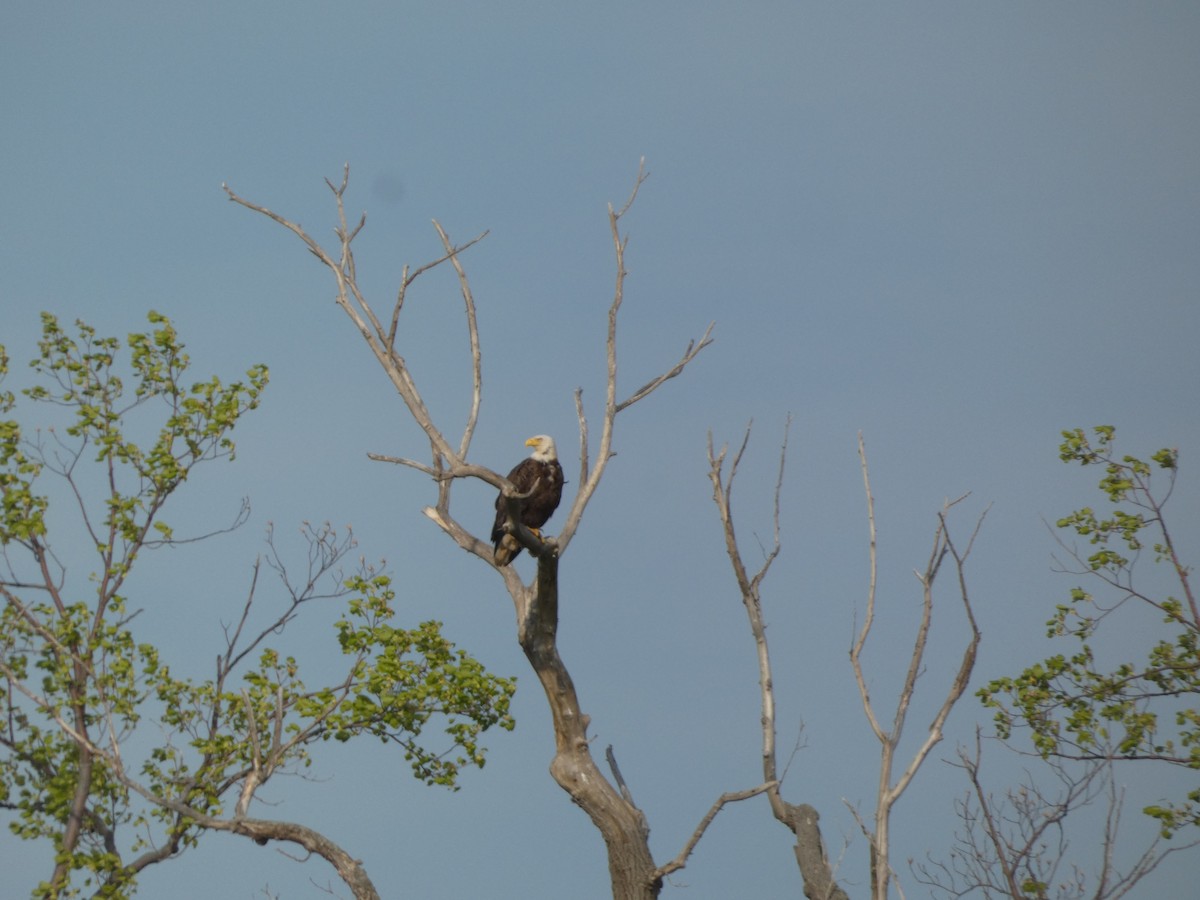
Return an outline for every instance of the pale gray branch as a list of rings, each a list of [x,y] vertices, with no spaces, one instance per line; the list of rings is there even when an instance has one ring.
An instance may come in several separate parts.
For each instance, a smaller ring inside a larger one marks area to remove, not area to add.
[[[616,273],[612,301],[609,308],[606,341],[606,371],[605,404],[601,427],[599,448],[593,464],[588,455],[588,423],[584,413],[581,390],[576,389],[575,398],[581,442],[581,475],[577,492],[564,524],[557,538],[560,552],[565,552],[578,527],[586,507],[598,486],[611,457],[616,414],[649,395],[666,381],[678,375],[712,340],[711,335],[714,325],[710,324],[700,341],[690,342],[682,358],[674,367],[644,385],[621,404],[616,400],[618,367],[617,348],[617,332],[619,311],[623,302],[626,271],[624,261],[628,238],[620,233],[620,220],[630,209],[641,185],[647,177],[643,159],[629,197],[619,211],[609,206],[609,222],[614,251]]]
[[[481,400],[482,382],[481,352],[474,298],[464,269],[459,259],[459,250],[454,246],[436,218],[433,222],[447,252],[444,258],[450,260],[459,279],[461,292],[464,301],[472,363],[472,397],[470,410],[459,449],[459,457],[466,460],[478,418]]]
[[[636,391],[627,399],[616,405],[615,412],[620,412],[637,402],[643,399],[668,380],[678,376],[684,369],[699,353],[714,340],[711,336],[715,323],[710,323],[704,334],[699,341],[689,341],[688,345],[678,363],[669,370],[644,385]]]
[[[419,276],[453,258],[456,260],[456,268],[459,268],[457,261],[457,256],[486,237],[490,232],[486,230],[479,235],[462,245],[452,247],[448,246],[446,254],[428,263],[419,266],[410,272],[408,264],[402,268],[401,282],[387,337],[388,346],[394,348],[395,340],[400,316],[406,296],[407,289]],[[435,227],[442,235],[442,230],[437,220],[432,220]]]
[[[727,803],[742,801],[753,797],[777,787],[777,782],[766,782],[754,788],[742,791],[723,793],[711,807],[677,857],[657,869],[654,874],[657,880],[673,872],[685,867],[687,861],[699,841],[716,816]]]
[[[794,851],[804,884],[805,895],[814,900],[846,900],[846,895],[836,883],[834,866],[829,861],[821,834],[817,810],[806,804],[792,804],[782,799],[779,784],[776,744],[776,708],[765,622],[762,613],[761,584],[780,551],[780,518],[781,498],[791,420],[790,414],[785,427],[774,494],[773,525],[774,540],[770,549],[764,551],[763,562],[753,575],[749,574],[738,544],[732,510],[732,490],[741,461],[747,448],[753,423],[748,424],[740,446],[729,462],[728,474],[724,469],[730,448],[726,445],[716,452],[710,431],[707,441],[710,480],[726,544],[726,548],[748,618],[756,647],[760,685],[764,786],[773,816],[795,834]]]
[[[223,184],[224,189],[231,200],[248,209],[266,216],[296,234],[333,275],[337,286],[335,301],[351,319],[371,351],[386,373],[414,419],[429,437],[435,456],[440,455],[455,464],[462,464],[455,451],[436,427],[429,412],[403,359],[395,351],[390,340],[392,333],[384,328],[366,301],[358,287],[351,243],[365,223],[365,215],[353,229],[348,227],[345,213],[344,196],[348,181],[349,170],[347,165],[340,186],[325,180],[334,195],[339,226],[335,229],[339,242],[339,252],[336,259],[305,232],[301,226],[264,207],[245,200]]]
[[[850,657],[862,703],[869,723],[880,744],[880,769],[873,833],[862,824],[871,845],[872,897],[876,900],[886,900],[895,873],[890,864],[890,815],[893,807],[910,783],[934,746],[942,740],[944,724],[950,712],[965,691],[975,662],[980,635],[971,607],[964,571],[966,559],[986,512],[977,523],[966,553],[960,554],[950,539],[945,513],[968,495],[946,502],[938,517],[932,549],[924,571],[916,574],[922,585],[921,616],[903,683],[900,689],[890,730],[884,730],[874,710],[863,669],[861,655],[874,622],[877,568],[877,554],[875,513],[864,440],[860,432],[858,447],[866,497],[869,535],[869,578],[867,606],[863,625],[850,650]],[[972,634],[959,667],[922,743],[900,776],[893,781],[896,754],[925,655],[932,619],[934,586],[938,572],[947,555],[951,555],[956,565],[960,595]]]

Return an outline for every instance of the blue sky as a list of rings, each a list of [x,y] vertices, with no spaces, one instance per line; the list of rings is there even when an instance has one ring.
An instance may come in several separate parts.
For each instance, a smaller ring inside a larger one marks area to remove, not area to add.
[[[411,622],[432,617],[496,671],[520,676],[516,733],[493,736],[490,762],[452,795],[413,784],[395,751],[368,746],[319,753],[316,780],[272,782],[262,814],[318,823],[363,861],[385,897],[605,897],[608,879],[601,840],[545,772],[553,747],[544,701],[515,642],[510,602],[494,572],[455,548],[419,514],[434,494],[418,474],[367,461],[367,451],[416,456],[425,445],[333,298],[330,278],[289,234],[225,200],[222,182],[331,239],[334,211],[323,181],[351,163],[350,209],[369,213],[357,247],[362,285],[385,307],[402,270],[439,254],[434,217],[459,241],[492,230],[466,257],[484,334],[485,398],[473,459],[506,470],[534,432],[553,433],[574,482],[576,386],[595,411],[603,391],[603,329],[614,277],[605,205],[624,201],[643,155],[651,175],[626,223],[630,234],[620,376],[625,394],[667,366],[714,320],[716,340],[684,375],[619,420],[615,460],[563,564],[562,648],[602,751],[610,743],[649,822],[657,860],[673,858],[716,796],[759,783],[755,659],[706,484],[705,435],[735,443],[751,418],[755,431],[734,502],[746,552],[768,531],[777,449],[786,415],[795,416],[783,500],[783,553],[765,587],[784,747],[806,726],[784,793],[819,808],[831,848],[849,842],[841,875],[853,896],[866,894],[865,844],[842,800],[872,808],[877,756],[845,656],[866,595],[866,529],[855,438],[865,432],[879,516],[882,622],[869,667],[882,701],[902,674],[919,595],[910,571],[924,563],[941,500],[972,491],[955,524],[961,535],[993,503],[969,570],[984,638],[977,682],[1050,653],[1041,625],[1074,582],[1053,572],[1047,521],[1092,501],[1092,476],[1057,462],[1059,429],[1112,423],[1130,453],[1178,445],[1185,469],[1174,503],[1179,543],[1198,547],[1200,332],[1200,10],[1192,3],[610,3],[579,9],[552,3],[9,4],[0,9],[0,159],[6,178],[0,213],[0,339],[18,362],[32,353],[43,308],[120,335],[141,327],[150,308],[172,317],[200,373],[234,374],[263,361],[273,374],[264,405],[240,430],[237,462],[208,470],[174,515],[201,530],[225,523],[247,495],[254,515],[240,533],[144,562],[141,619],[181,670],[203,675],[242,599],[266,523],[291,536],[303,520],[353,525],[368,558],[387,557]],[[795,896],[800,889],[787,834],[758,799],[724,811],[664,897]],[[219,835],[143,879],[145,897],[316,897],[331,872]],[[453,431],[466,415],[465,336],[453,277],[439,272],[413,288],[399,342],[435,414]],[[922,896],[903,860],[950,847],[956,772],[933,759],[897,808],[898,864],[908,897]],[[908,739],[914,748],[964,640],[949,595]],[[31,884],[49,869],[33,849],[0,838],[0,857]],[[285,637],[317,660],[334,645],[319,615]],[[491,490],[459,488],[459,519],[488,529]],[[937,754],[946,758],[985,716],[964,699]],[[1129,832],[1145,832],[1133,811],[1167,787],[1131,772]],[[1188,865],[1166,865],[1140,896],[1176,896]]]

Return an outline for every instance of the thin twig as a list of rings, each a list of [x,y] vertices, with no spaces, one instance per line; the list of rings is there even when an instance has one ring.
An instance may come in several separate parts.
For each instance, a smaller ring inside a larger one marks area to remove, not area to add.
[[[655,881],[684,867],[695,847],[716,816],[727,803],[736,802],[748,799],[770,790],[778,785],[772,781],[744,791],[723,793],[712,806],[702,820],[682,850],[674,859],[655,870]]]

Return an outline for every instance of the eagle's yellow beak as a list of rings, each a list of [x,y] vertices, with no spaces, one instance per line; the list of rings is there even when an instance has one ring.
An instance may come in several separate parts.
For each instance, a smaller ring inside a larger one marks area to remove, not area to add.
[[[525,441],[525,446],[532,447],[536,446],[540,443],[537,437],[531,437]]]

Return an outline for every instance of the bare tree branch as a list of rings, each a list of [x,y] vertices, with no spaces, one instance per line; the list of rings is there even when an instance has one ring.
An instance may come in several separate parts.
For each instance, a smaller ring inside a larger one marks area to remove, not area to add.
[[[482,382],[481,352],[474,298],[464,269],[459,258],[459,249],[454,247],[439,223],[435,219],[433,223],[447,251],[446,258],[450,260],[458,276],[465,307],[472,361],[472,395],[470,411],[459,448],[459,456],[465,460],[473,436],[478,418],[481,400]]]
[[[695,847],[722,808],[728,803],[746,800],[777,787],[776,782],[768,782],[751,789],[737,792],[726,792],[721,795],[705,815],[680,853],[672,860],[657,869],[655,875],[660,879],[684,867]]]
[[[645,385],[621,403],[617,403],[617,333],[619,312],[624,299],[625,253],[629,238],[620,233],[620,220],[630,210],[640,188],[648,176],[642,159],[630,197],[620,210],[615,212],[610,203],[608,214],[614,251],[616,275],[612,302],[609,309],[606,342],[606,376],[605,404],[601,427],[600,446],[593,465],[588,455],[588,423],[584,413],[581,389],[575,392],[581,447],[579,488],[557,539],[561,552],[565,552],[578,527],[588,503],[598,486],[611,456],[616,414],[648,396],[666,381],[676,376],[706,347],[712,343],[712,324],[698,342],[690,342],[682,358],[674,367]]]
[[[146,789],[120,769],[116,769],[114,774],[128,787],[152,803],[168,808],[204,829],[228,832],[248,837],[261,845],[273,840],[298,844],[308,852],[324,859],[332,866],[357,900],[381,900],[379,895],[360,860],[356,860],[338,844],[313,829],[297,823],[259,819],[240,816],[228,819],[210,816],[182,802],[162,797]]]
[[[335,301],[351,319],[369,348],[388,376],[411,414],[430,439],[435,458],[444,458],[454,470],[462,463],[457,454],[434,424],[431,416],[404,361],[395,351],[389,339],[390,329],[385,330],[359,290],[351,244],[365,223],[365,213],[354,228],[348,228],[343,197],[348,184],[349,169],[347,164],[340,185],[326,182],[334,196],[339,224],[335,231],[339,241],[337,257],[325,250],[297,224],[264,207],[242,198],[226,185],[222,186],[231,201],[266,216],[295,234],[334,276],[337,289]]]
[[[813,900],[846,900],[846,895],[838,885],[821,836],[818,811],[806,804],[791,804],[782,798],[777,770],[775,697],[761,596],[761,584],[780,551],[780,504],[791,419],[789,415],[785,427],[774,494],[773,541],[758,570],[750,575],[743,559],[736,534],[732,509],[733,483],[749,441],[752,423],[748,425],[742,441],[725,472],[728,445],[715,452],[711,432],[708,437],[709,476],[731,564],[755,642],[759,672],[761,705],[763,785],[774,817],[791,830],[796,838],[795,853],[802,877],[806,896]]]
[[[615,412],[620,412],[637,402],[643,399],[668,380],[679,375],[684,369],[699,353],[713,341],[711,335],[716,323],[710,323],[700,341],[690,341],[678,363],[671,369],[642,386],[628,398],[615,406]]]
[[[458,255],[485,238],[491,231],[485,231],[464,244],[452,247],[448,245],[446,254],[409,272],[409,267],[405,265],[402,274],[401,283],[387,336],[387,346],[394,349],[396,335],[400,316],[406,295],[407,288],[421,275],[448,260],[455,259],[455,267],[461,279],[466,278],[457,259]],[[444,243],[448,244],[448,240],[436,219],[432,221]]]
[[[369,454],[370,458],[418,469],[439,484],[439,498],[435,513],[425,513],[463,548],[487,560],[486,545],[455,521],[449,509],[449,488],[451,480],[473,476],[509,494],[513,487],[496,471],[466,462],[480,407],[482,377],[480,344],[473,295],[459,256],[487,233],[456,247],[437,221],[433,222],[445,249],[443,257],[410,271],[405,267],[402,284],[386,330],[359,290],[351,244],[365,223],[365,215],[351,228],[345,214],[344,196],[348,183],[348,166],[339,185],[326,180],[334,197],[339,224],[335,231],[339,241],[338,253],[326,251],[297,224],[267,208],[244,199],[226,185],[222,186],[231,201],[269,218],[291,231],[333,273],[337,289],[335,301],[348,315],[400,395],[413,418],[429,438],[432,454],[431,464],[385,454]],[[447,260],[456,268],[464,301],[471,351],[473,387],[466,424],[458,449],[451,446],[433,421],[405,361],[395,350],[400,315],[408,288],[417,277]],[[609,206],[609,219],[616,259],[616,280],[606,339],[607,381],[600,447],[594,466],[589,459],[581,391],[575,394],[581,434],[581,476],[578,490],[556,542],[558,554],[565,553],[611,456],[616,413],[643,399],[668,380],[677,376],[712,340],[711,324],[699,341],[690,342],[682,358],[673,367],[644,385],[623,402],[617,403],[617,321],[624,294],[626,236],[620,235],[620,219],[629,211],[647,175],[643,160],[628,199],[618,211]],[[544,542],[531,535],[519,535],[530,548],[545,552]]]
[[[863,625],[850,649],[850,657],[865,714],[872,730],[881,746],[879,783],[872,833],[863,826],[871,847],[872,898],[886,900],[894,874],[890,861],[890,818],[893,807],[910,783],[934,746],[942,740],[944,723],[969,682],[981,636],[972,611],[965,576],[965,562],[986,513],[980,516],[966,551],[959,553],[951,540],[946,521],[946,512],[966,497],[947,502],[939,514],[932,550],[924,571],[916,574],[922,586],[922,612],[904,681],[900,690],[890,730],[884,729],[874,709],[862,664],[862,653],[874,622],[877,578],[877,550],[875,513],[864,441],[860,433],[858,447],[866,497],[869,538],[869,572],[867,604]],[[954,559],[958,576],[958,589],[971,633],[959,667],[924,739],[906,767],[893,782],[896,754],[923,662],[932,620],[934,583],[943,561],[948,554]]]
[[[1126,895],[1172,853],[1198,846],[1199,840],[1163,848],[1157,835],[1122,872],[1115,862],[1124,793],[1115,784],[1112,759],[1075,765],[1051,759],[1047,768],[1059,785],[1056,792],[1040,787],[1027,772],[1026,781],[996,797],[986,786],[982,775],[983,761],[981,731],[977,727],[973,752],[959,746],[957,762],[949,763],[962,770],[970,785],[967,793],[955,804],[961,825],[948,860],[930,857],[924,862],[911,865],[918,882],[950,897],[964,897],[977,893],[1044,900],[1116,900]],[[1091,874],[1069,860],[1068,818],[1095,804],[1103,804],[1103,826],[1098,838],[1100,862]]]

